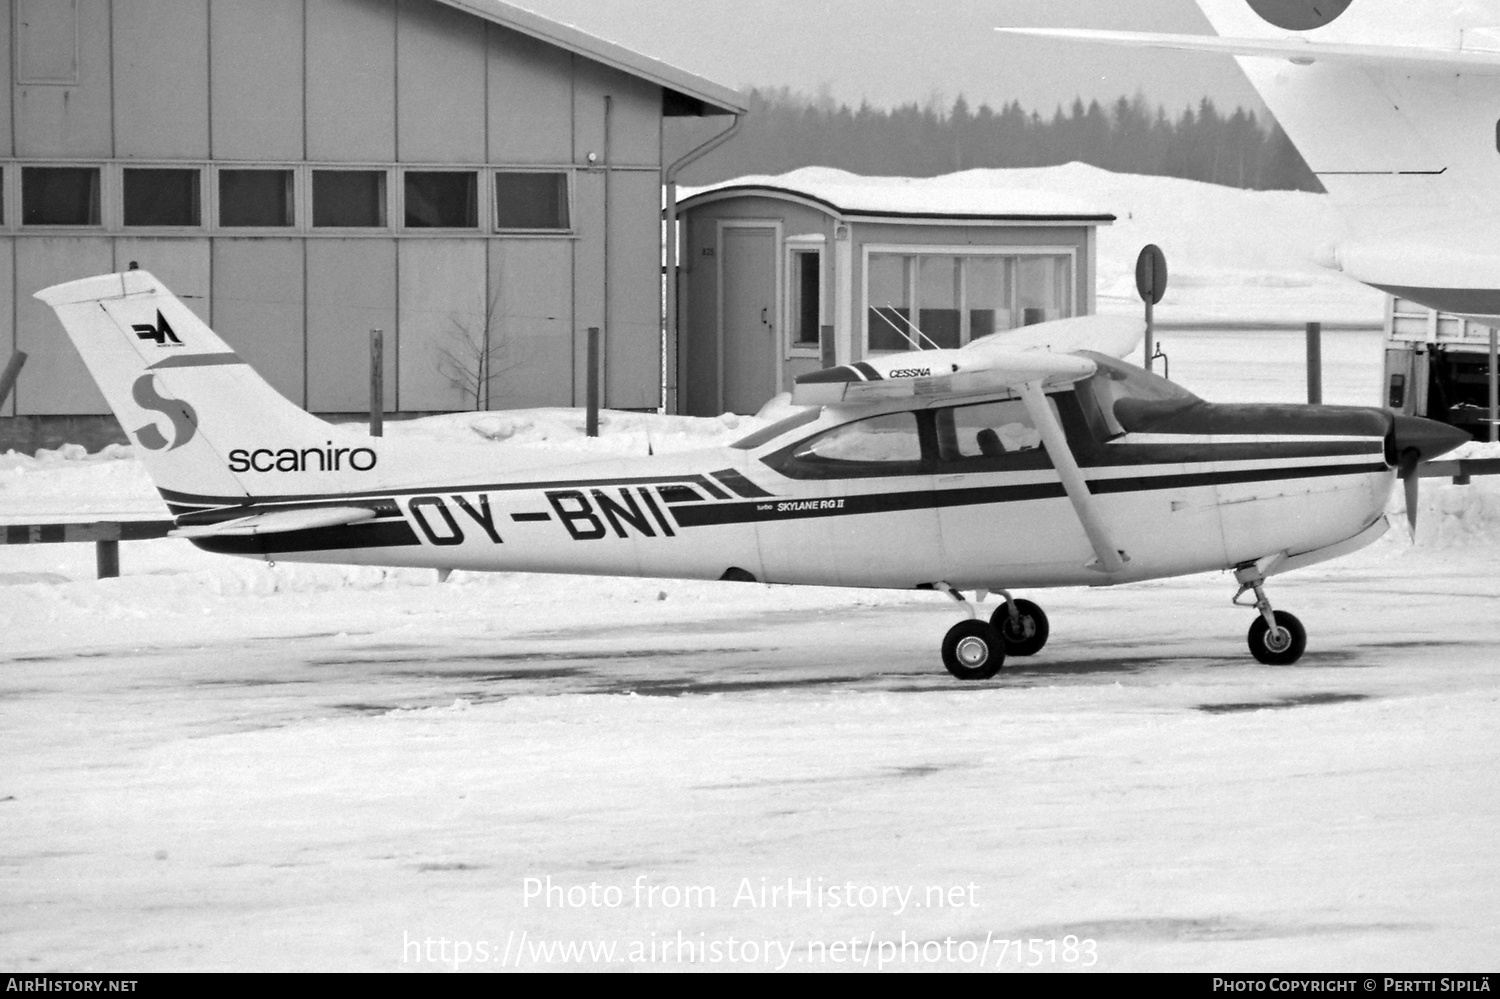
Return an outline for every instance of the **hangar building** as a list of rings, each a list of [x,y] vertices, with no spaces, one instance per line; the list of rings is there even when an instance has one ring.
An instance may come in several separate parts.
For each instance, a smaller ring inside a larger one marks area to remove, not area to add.
[[[603,328],[602,381],[605,406],[650,409],[660,404],[662,125],[668,115],[741,115],[746,105],[733,90],[497,0],[12,0],[0,15],[0,63],[11,82],[10,101],[0,101],[0,356],[19,348],[30,357],[0,417],[0,448],[36,439],[38,424],[101,423],[106,406],[53,316],[31,293],[50,284],[138,264],[156,274],[290,399],[319,414],[355,413],[368,408],[368,330],[385,330],[386,408],[410,413],[471,409],[477,393],[453,367],[475,367],[487,330],[493,348],[493,407],[582,404],[586,328]]]

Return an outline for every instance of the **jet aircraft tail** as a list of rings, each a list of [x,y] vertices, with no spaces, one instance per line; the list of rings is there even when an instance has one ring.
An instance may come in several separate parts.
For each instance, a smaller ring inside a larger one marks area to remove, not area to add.
[[[234,504],[262,495],[347,491],[353,478],[376,486],[381,476],[376,440],[316,418],[284,398],[158,280],[145,270],[130,271],[73,281],[46,288],[35,295],[54,309],[158,488],[174,507],[184,503]]]

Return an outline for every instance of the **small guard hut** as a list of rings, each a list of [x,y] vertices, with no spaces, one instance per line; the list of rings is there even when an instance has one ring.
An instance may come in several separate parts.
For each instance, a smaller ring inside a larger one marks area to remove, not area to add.
[[[777,393],[789,390],[796,376],[826,366],[917,347],[956,347],[991,332],[1094,312],[1097,228],[1115,217],[1060,194],[1005,188],[1005,171],[976,171],[930,179],[864,177],[826,168],[807,168],[777,177],[748,177],[682,192],[677,205],[683,231],[679,264],[679,323],[676,364],[678,410],[685,414],[754,413]]]

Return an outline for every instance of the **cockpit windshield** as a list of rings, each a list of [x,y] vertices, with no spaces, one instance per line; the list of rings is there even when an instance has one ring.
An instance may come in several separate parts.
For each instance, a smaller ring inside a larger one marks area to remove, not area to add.
[[[730,445],[734,449],[751,450],[776,439],[792,430],[812,422],[820,416],[822,411],[821,407],[812,406],[754,432]]]
[[[1091,391],[1101,413],[1107,422],[1111,436],[1140,428],[1136,425],[1149,417],[1153,419],[1203,402],[1199,397],[1164,378],[1110,356],[1091,351],[1081,351],[1080,353],[1096,363],[1098,371],[1078,389]]]

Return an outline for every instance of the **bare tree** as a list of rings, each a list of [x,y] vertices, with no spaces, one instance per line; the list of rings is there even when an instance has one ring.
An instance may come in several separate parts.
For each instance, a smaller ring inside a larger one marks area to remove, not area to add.
[[[518,362],[507,357],[509,339],[500,308],[500,298],[498,292],[489,298],[481,315],[470,313],[457,313],[450,316],[450,324],[445,336],[436,344],[437,368],[477,411],[491,409],[492,395],[496,381],[515,368]]]

